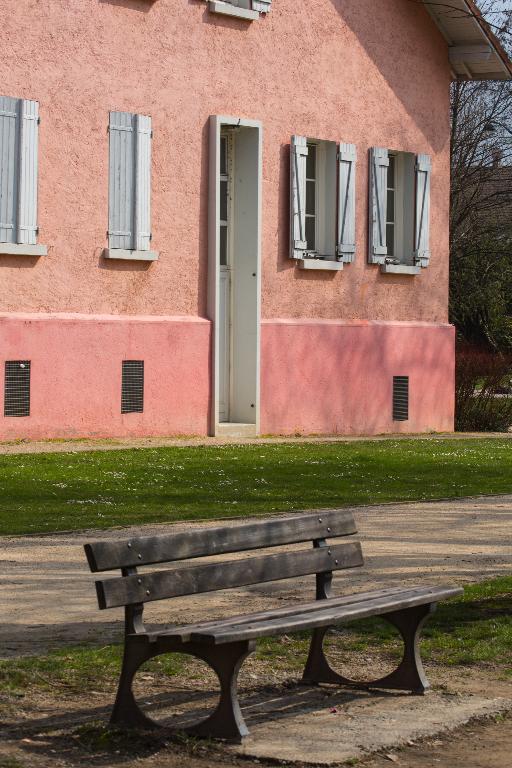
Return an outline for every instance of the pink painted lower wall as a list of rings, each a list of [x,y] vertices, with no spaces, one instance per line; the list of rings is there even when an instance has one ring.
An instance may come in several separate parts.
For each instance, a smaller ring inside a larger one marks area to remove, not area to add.
[[[27,417],[3,417],[3,371],[0,398],[0,439],[31,438],[55,438],[164,435],[171,434],[207,435],[210,385],[210,322],[199,318],[95,316],[77,315],[33,315],[0,316],[0,364],[3,369],[5,360],[31,360],[31,415]],[[122,362],[125,358],[145,360],[144,413],[121,414],[121,382]]]
[[[261,433],[304,434],[375,434],[395,432],[411,433],[454,430],[454,328],[448,324],[322,321],[312,320],[266,320],[262,324],[261,377]],[[410,376],[409,420],[402,422],[392,420],[392,376]]]
[[[3,417],[3,380],[0,389],[0,440],[90,437],[170,435],[204,435],[208,434],[211,379],[209,321],[198,317],[162,317],[60,314],[0,314],[0,365],[3,371],[5,360],[31,360],[31,413],[29,417]],[[454,329],[444,324],[301,320],[263,320],[261,330],[261,433],[266,434],[373,434],[399,432],[451,431],[453,427],[454,397]],[[121,414],[121,364],[123,359],[145,360],[144,413]],[[410,419],[405,422],[392,421],[392,376],[410,376]]]

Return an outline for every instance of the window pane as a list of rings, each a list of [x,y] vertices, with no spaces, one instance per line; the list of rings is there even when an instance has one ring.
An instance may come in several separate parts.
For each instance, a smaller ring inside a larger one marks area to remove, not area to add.
[[[314,217],[307,216],[305,228],[306,230],[305,235],[306,233],[307,248],[310,250],[315,250],[316,244],[315,235],[316,223]]]
[[[316,185],[314,181],[306,181],[306,213],[312,215],[316,214]]]
[[[220,142],[220,173],[223,175],[227,174],[227,137],[221,137]]]
[[[394,237],[395,231],[394,224],[386,224],[386,241],[388,256],[394,256]]]
[[[220,266],[227,266],[227,226],[221,224],[220,229]]]
[[[316,179],[316,146],[314,145],[308,144],[308,153],[306,163],[306,177],[309,179]]]
[[[228,185],[227,181],[220,181],[220,219],[223,221],[227,221],[228,211]]]
[[[395,222],[395,192],[392,190],[388,190],[387,195],[387,222]]]
[[[388,180],[387,184],[388,188],[395,188],[395,157],[391,154],[389,157]]]

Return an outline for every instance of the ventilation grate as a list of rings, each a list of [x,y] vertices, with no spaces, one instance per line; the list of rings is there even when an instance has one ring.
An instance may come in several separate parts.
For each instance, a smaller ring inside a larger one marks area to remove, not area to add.
[[[121,413],[143,412],[144,398],[144,361],[130,360],[122,361],[122,388]]]
[[[30,415],[30,361],[5,361],[5,368],[4,410],[4,416],[9,417],[25,417]]]
[[[409,418],[409,376],[395,376],[393,379],[393,420],[398,421],[407,421]]]

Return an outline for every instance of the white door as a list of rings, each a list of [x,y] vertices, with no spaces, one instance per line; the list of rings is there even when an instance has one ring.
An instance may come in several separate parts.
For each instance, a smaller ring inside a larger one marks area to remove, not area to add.
[[[231,223],[232,215],[233,143],[232,138],[229,134],[221,135],[220,144],[220,212],[219,216],[220,244],[219,256],[220,260],[219,289],[219,422],[226,422],[230,420],[232,326],[231,296],[233,255],[232,250],[232,231]]]

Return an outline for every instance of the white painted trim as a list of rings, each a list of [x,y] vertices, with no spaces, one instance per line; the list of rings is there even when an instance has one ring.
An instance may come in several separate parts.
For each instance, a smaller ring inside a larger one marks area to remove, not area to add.
[[[415,266],[399,264],[400,265],[388,264],[383,264],[380,269],[381,273],[388,274],[416,275],[421,273],[421,268]]]
[[[102,255],[106,259],[128,260],[135,261],[155,261],[159,259],[159,253],[155,251],[133,250],[113,248],[114,249],[105,248]]]
[[[229,16],[236,17],[246,20],[251,21],[259,19],[260,13],[257,11],[234,6],[221,0],[209,0],[209,10],[213,13],[221,14]]]
[[[312,259],[304,258],[303,260],[297,261],[300,269],[310,270],[339,271],[343,270],[344,263],[326,259]]]
[[[256,128],[259,133],[258,162],[257,251],[256,287],[257,295],[257,322],[256,345],[257,352],[256,371],[255,426],[257,435],[260,430],[260,362],[261,288],[261,221],[262,199],[262,153],[263,127],[261,121],[222,115],[212,115],[210,119],[209,140],[208,237],[208,270],[207,315],[212,324],[211,350],[212,390],[210,420],[210,434],[216,436],[219,428],[219,362],[218,358],[219,340],[219,288],[220,270],[219,257],[220,243],[218,223],[220,210],[220,198],[218,192],[218,181],[220,174],[220,137],[222,126],[231,126]]]
[[[46,256],[48,251],[47,246],[35,244],[17,243],[2,243],[0,245],[0,254],[9,255],[32,256]]]

